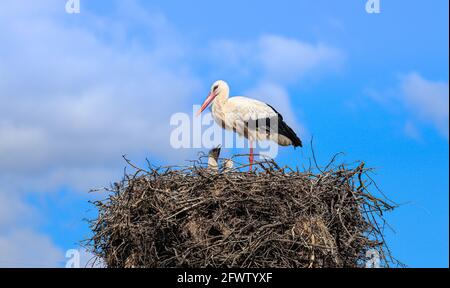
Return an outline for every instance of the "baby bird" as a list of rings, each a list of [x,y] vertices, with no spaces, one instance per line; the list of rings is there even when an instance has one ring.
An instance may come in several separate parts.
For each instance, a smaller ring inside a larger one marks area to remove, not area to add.
[[[218,161],[220,154],[221,149],[220,147],[216,147],[216,148],[211,149],[208,154],[208,168],[215,171],[218,171],[219,167],[218,165]]]
[[[217,147],[212,149],[211,149],[208,154],[208,169],[212,170],[213,171],[219,171],[219,158],[221,150],[220,146]],[[232,170],[234,165],[232,160],[230,159],[224,159],[223,162],[223,172],[228,172]]]

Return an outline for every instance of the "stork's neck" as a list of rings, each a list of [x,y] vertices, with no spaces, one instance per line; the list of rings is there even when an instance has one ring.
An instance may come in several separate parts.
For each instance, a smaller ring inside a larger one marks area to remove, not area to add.
[[[212,109],[215,110],[222,110],[222,109],[226,103],[229,97],[229,92],[226,90],[222,91],[221,90],[215,98],[212,104]]]

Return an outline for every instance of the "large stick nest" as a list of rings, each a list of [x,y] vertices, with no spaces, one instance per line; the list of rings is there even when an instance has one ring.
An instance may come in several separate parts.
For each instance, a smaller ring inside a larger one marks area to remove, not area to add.
[[[363,163],[348,166],[331,164],[324,168],[306,169],[302,172],[285,167],[281,169],[272,159],[257,163],[258,168],[249,173],[246,167],[238,167],[231,171],[216,171],[207,168],[201,158],[187,167],[166,167],[141,169],[128,162],[136,171],[132,174],[127,174],[122,182],[114,184],[109,190],[107,199],[94,202],[98,210],[98,218],[90,222],[93,235],[87,242],[87,247],[109,267],[364,267],[369,257],[379,257],[379,263],[385,267],[395,262],[390,254],[383,237],[383,212],[394,208],[384,197],[376,198],[368,190],[376,187]]]

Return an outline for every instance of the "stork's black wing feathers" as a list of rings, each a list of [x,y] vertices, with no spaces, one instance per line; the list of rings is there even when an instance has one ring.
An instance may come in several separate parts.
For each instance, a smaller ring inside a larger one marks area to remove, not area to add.
[[[270,105],[266,103],[278,116],[278,134],[282,135],[288,138],[292,141],[294,147],[304,147],[302,146],[302,142],[300,139],[296,134],[292,128],[291,128],[284,122],[283,117],[279,112]],[[270,120],[268,117],[266,120],[266,124],[270,129]]]
[[[293,129],[288,126],[284,121],[282,115],[276,111],[273,107],[266,103],[278,116],[257,119],[255,120],[250,120],[245,122],[246,129],[256,129],[260,131],[265,131],[269,135],[272,133],[276,133],[284,136],[291,140],[294,147],[302,147],[302,142],[293,130]],[[276,123],[277,127],[270,127]],[[277,117],[277,119],[273,118]]]

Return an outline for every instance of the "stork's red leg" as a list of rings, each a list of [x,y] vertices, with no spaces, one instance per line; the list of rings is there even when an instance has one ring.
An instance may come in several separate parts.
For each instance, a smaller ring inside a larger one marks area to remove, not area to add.
[[[252,170],[252,166],[254,158],[252,157],[254,157],[253,154],[253,142],[251,141],[249,141],[250,151],[249,161],[250,163],[249,169],[250,171]]]

